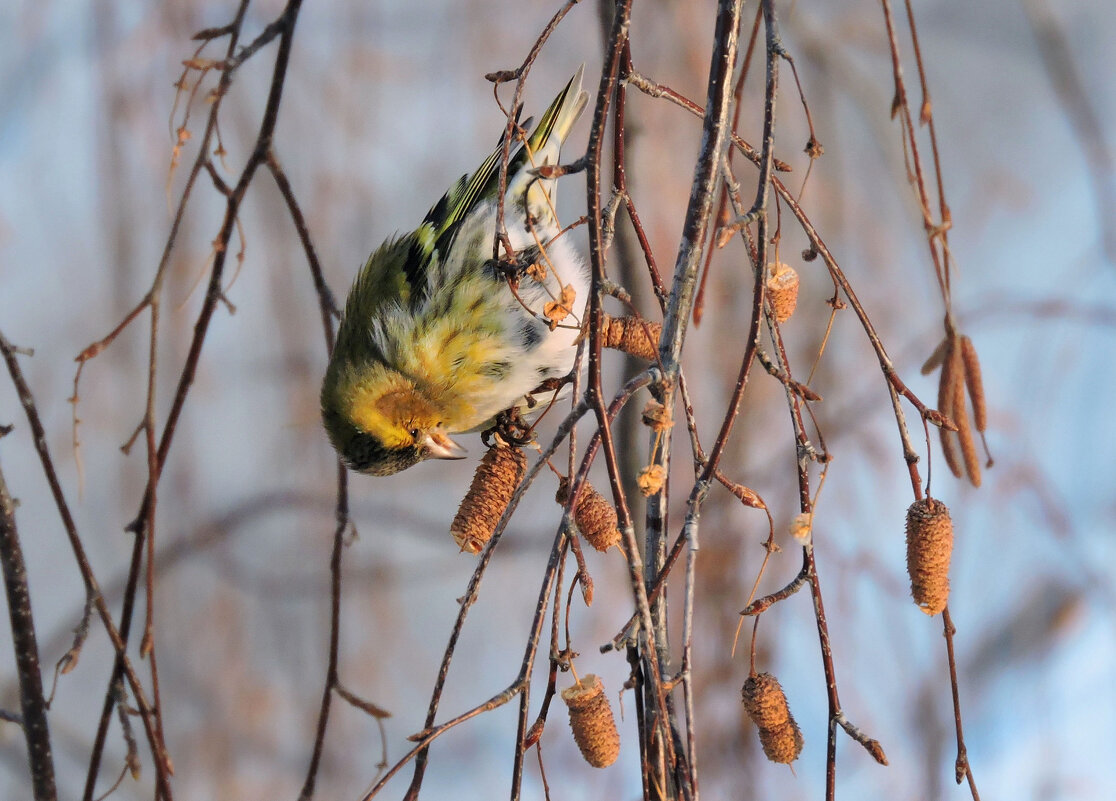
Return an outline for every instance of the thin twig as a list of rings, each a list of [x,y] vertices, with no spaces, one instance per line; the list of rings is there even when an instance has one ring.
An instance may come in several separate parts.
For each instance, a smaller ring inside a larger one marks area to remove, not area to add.
[[[164,761],[164,754],[157,748],[152,709],[136,673],[127,655],[123,620],[119,631],[114,624],[111,613],[106,605],[67,503],[47,445],[46,433],[40,419],[34,398],[16,359],[17,349],[0,333],[0,350],[27,417],[32,434],[33,442],[85,585],[87,603],[92,601],[108,636],[116,651],[118,663],[122,665],[121,671],[129,683],[155,757],[158,782],[159,767]],[[91,778],[87,783],[86,792],[92,798]]]

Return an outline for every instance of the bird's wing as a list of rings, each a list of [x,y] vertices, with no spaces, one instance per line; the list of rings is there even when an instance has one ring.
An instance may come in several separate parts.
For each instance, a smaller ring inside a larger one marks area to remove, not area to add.
[[[371,255],[357,276],[346,307],[345,320],[373,320],[386,307],[414,308],[421,304],[437,281],[433,273],[443,262],[462,223],[479,204],[496,196],[504,139],[503,135],[498,145],[472,175],[462,176],[429,211],[418,228],[409,234],[387,241]],[[528,137],[525,148],[521,145],[512,153],[508,168],[508,184],[528,160],[528,151],[533,154],[546,147],[554,135],[561,144],[584,106],[588,97],[581,89],[582,67],[554,99]],[[529,129],[533,119],[527,119],[521,127]]]
[[[478,202],[494,198],[497,193],[499,180],[499,167],[506,135],[505,131],[495,149],[471,176],[462,176],[430,210],[424,220],[423,226],[428,226],[434,236],[434,248],[444,253],[449,246],[460,224],[476,206]],[[529,153],[535,153],[545,147],[553,134],[557,134],[559,144],[563,141],[585,104],[587,97],[581,90],[582,66],[555,98],[532,130],[533,119],[529,118],[518,127],[530,130],[526,149],[521,145],[511,153],[507,171],[509,187],[512,178],[526,163]]]

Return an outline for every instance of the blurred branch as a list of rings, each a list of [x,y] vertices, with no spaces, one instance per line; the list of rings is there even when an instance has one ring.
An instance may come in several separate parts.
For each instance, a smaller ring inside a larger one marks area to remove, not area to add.
[[[602,154],[606,123],[617,86],[621,64],[625,56],[631,19],[631,1],[616,3],[612,25],[606,42],[606,61],[601,74],[587,154],[587,202],[589,223],[589,244],[593,286],[589,301],[589,371],[587,397],[593,406],[622,536],[622,545],[628,565],[628,577],[640,622],[640,655],[644,665],[641,675],[645,683],[635,689],[645,697],[640,729],[640,751],[645,798],[650,792],[649,782],[669,793],[677,780],[675,771],[682,772],[684,763],[674,748],[673,719],[669,711],[663,688],[664,667],[660,656],[666,647],[665,629],[657,628],[647,597],[649,576],[645,571],[623,487],[615,445],[604,405],[601,374],[602,324],[603,317],[602,294],[606,279],[601,200]],[[576,497],[577,482],[571,488],[571,497]]]
[[[512,80],[517,81],[512,100],[507,110],[507,121],[504,135],[501,141],[502,148],[497,181],[496,229],[493,244],[493,259],[501,259],[500,248],[504,250],[503,259],[514,259],[515,255],[505,224],[505,201],[508,169],[513,141],[517,140],[516,133],[526,80],[530,70],[549,37],[573,7],[580,0],[566,0],[539,34],[519,68],[487,74],[486,78],[494,83],[494,93],[498,92],[501,83]]]
[[[1054,12],[1046,0],[1023,0],[1023,7],[1035,37],[1045,67],[1054,89],[1054,95],[1063,108],[1082,150],[1089,168],[1087,173],[1093,185],[1096,197],[1097,219],[1102,231],[1103,250],[1109,263],[1116,265],[1116,159],[1109,144],[1100,118],[1075,62],[1075,48],[1066,35]]]
[[[27,575],[14,514],[15,504],[9,492],[2,469],[0,471],[0,565],[3,573],[9,611],[13,646],[20,689],[21,725],[25,736],[34,797],[38,801],[53,801],[56,797],[54,767],[33,616],[31,606]]]

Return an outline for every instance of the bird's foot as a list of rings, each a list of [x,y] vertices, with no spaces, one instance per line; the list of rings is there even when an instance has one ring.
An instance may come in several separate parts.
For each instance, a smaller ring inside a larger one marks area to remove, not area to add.
[[[487,447],[492,447],[492,437],[497,437],[504,442],[515,447],[525,447],[534,441],[533,429],[522,418],[517,408],[513,407],[496,415],[493,426],[481,433],[482,440]]]

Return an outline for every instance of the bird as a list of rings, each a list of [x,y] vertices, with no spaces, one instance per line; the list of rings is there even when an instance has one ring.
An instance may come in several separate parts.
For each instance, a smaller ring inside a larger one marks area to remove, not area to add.
[[[427,459],[463,459],[467,452],[451,435],[486,429],[502,411],[533,408],[535,391],[572,373],[590,284],[589,269],[559,222],[555,211],[556,173],[538,168],[559,165],[561,148],[589,99],[582,87],[583,64],[533,125],[531,119],[516,125],[506,175],[504,223],[514,255],[493,258],[497,231],[499,178],[504,139],[473,173],[456,181],[412,232],[389,238],[369,256],[352,283],[319,395],[323,425],[332,446],[348,469],[377,477],[395,474]]]

